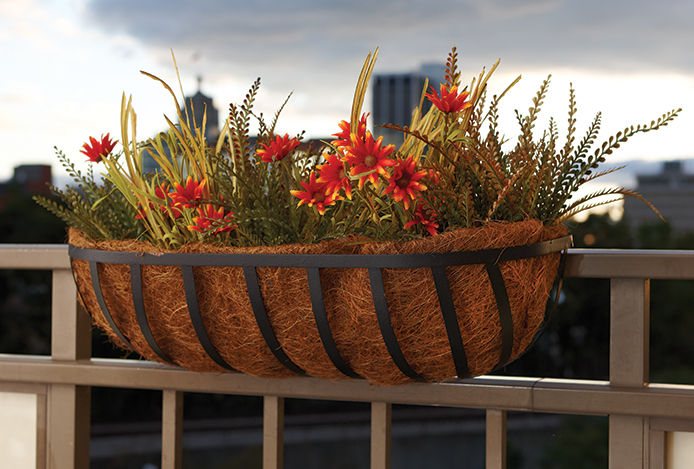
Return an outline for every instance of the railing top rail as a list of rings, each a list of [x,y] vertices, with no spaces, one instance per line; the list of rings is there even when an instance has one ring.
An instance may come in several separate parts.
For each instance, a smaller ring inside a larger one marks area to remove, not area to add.
[[[569,249],[565,277],[599,278],[639,278],[662,279],[694,279],[694,250],[641,250],[619,249]],[[0,244],[0,269],[69,269],[68,245],[59,244]]]
[[[64,244],[0,244],[0,269],[7,269],[51,270],[56,269],[70,269],[70,264],[68,253],[68,245]]]
[[[694,250],[636,250],[614,249],[570,249],[568,253],[565,276],[570,277],[597,278],[633,278],[656,279],[694,279]]]

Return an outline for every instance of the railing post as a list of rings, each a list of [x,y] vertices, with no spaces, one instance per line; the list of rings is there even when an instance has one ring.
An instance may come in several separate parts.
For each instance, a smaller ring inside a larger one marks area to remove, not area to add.
[[[284,410],[284,398],[276,396],[265,395],[264,398],[263,440],[263,469],[281,469],[283,466],[283,450]]]
[[[384,402],[371,402],[371,442],[370,469],[390,469],[391,457],[391,426],[392,404]]]
[[[52,469],[89,469],[89,444],[91,396],[90,387],[65,384],[50,384],[48,396],[48,423],[47,468]],[[86,314],[78,308],[75,285],[70,270],[57,269],[53,271],[52,288],[52,333],[51,346],[53,360],[70,361],[91,358],[91,333],[89,320]]]
[[[648,380],[650,299],[649,280],[616,278],[611,280],[610,324],[610,383],[612,387],[624,387],[641,388]],[[648,440],[649,430],[648,419],[640,416],[609,415],[609,468],[614,469],[648,469]]]
[[[486,412],[486,446],[485,465],[486,469],[506,469],[506,448],[507,426],[507,412],[502,410],[488,409]]]
[[[183,411],[183,393],[175,390],[163,390],[162,397],[162,436],[161,465],[162,469],[181,469],[182,465],[182,433]]]

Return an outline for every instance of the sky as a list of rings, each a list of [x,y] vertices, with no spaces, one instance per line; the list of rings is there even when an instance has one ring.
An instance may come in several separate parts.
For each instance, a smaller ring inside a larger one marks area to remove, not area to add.
[[[598,111],[603,112],[602,138],[630,125],[649,121],[674,108],[684,108],[676,121],[660,131],[638,136],[612,155],[613,163],[630,159],[667,160],[694,156],[690,135],[694,125],[694,29],[694,3],[690,0],[654,1],[630,0],[476,0],[410,1],[250,0],[153,1],[131,0],[0,0],[0,181],[9,178],[15,165],[35,163],[54,164],[54,174],[61,177],[53,147],[63,150],[81,168],[87,167],[79,148],[89,137],[108,133],[118,138],[122,94],[132,95],[141,139],[165,128],[164,115],[175,115],[174,102],[161,85],[138,72],[145,69],[175,86],[176,76],[170,53],[174,50],[185,95],[197,91],[197,76],[202,76],[201,91],[212,97],[223,118],[230,102],[240,102],[254,78],[261,77],[262,83],[255,109],[271,116],[290,92],[294,93],[279,121],[278,131],[293,134],[304,130],[309,137],[324,137],[337,131],[336,122],[348,118],[356,80],[367,52],[380,48],[375,73],[409,72],[426,63],[443,63],[452,45],[458,48],[464,83],[500,58],[501,62],[489,89],[498,92],[520,74],[522,79],[501,103],[503,132],[512,142],[517,133],[513,109],[526,110],[543,79],[552,74],[552,85],[542,113],[544,121],[551,115],[565,129],[569,85],[577,90],[579,136]]]

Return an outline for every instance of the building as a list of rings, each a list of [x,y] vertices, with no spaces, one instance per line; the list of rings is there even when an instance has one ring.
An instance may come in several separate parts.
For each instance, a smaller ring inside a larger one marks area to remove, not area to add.
[[[52,184],[52,169],[50,165],[36,164],[29,164],[27,165],[20,165],[14,168],[14,174],[11,183],[16,184],[23,192],[33,194],[50,195],[50,184]]]
[[[383,136],[385,143],[399,143],[402,138],[402,133],[394,130],[380,128],[379,125],[388,123],[402,126],[409,125],[413,109],[419,104],[427,79],[432,86],[437,87],[438,83],[443,82],[444,66],[439,64],[425,64],[417,71],[408,73],[392,74],[379,74],[374,76],[372,88],[374,135]],[[424,110],[428,110],[430,103],[426,100]]]
[[[205,137],[209,145],[214,146],[220,133],[219,124],[219,117],[218,110],[214,105],[212,98],[206,95],[201,92],[201,84],[202,78],[198,76],[198,91],[192,96],[185,97],[185,108],[181,108],[181,113],[185,120],[186,114],[191,121],[190,124],[202,129],[203,118],[206,113],[205,132]],[[158,169],[158,165],[147,150],[143,150],[143,168],[145,172],[154,172]]]
[[[214,105],[212,99],[201,92],[201,86],[202,78],[198,76],[198,91],[191,97],[185,97],[185,109],[180,109],[185,119],[186,113],[192,118],[196,127],[202,127],[203,118],[206,112],[206,121],[205,136],[208,141],[213,139],[216,140],[220,133],[218,111]]]
[[[5,182],[0,182],[0,211],[4,208],[9,198],[13,196],[12,194],[35,195],[42,195],[46,196],[50,195],[50,186],[52,183],[52,171],[50,165],[34,164],[29,165],[20,165],[14,168],[13,178]]]
[[[647,175],[643,174],[637,176],[637,185],[635,190],[656,207],[670,224],[674,231],[694,231],[694,174],[685,173],[682,161],[671,161],[664,163],[660,173]],[[657,223],[659,219],[655,213],[643,202],[632,197],[626,197],[624,205],[624,216],[633,228],[641,225]]]

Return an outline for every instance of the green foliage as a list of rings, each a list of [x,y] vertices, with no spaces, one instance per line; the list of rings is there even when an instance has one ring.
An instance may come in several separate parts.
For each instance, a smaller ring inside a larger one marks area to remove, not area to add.
[[[91,167],[87,175],[81,175],[60,151],[57,156],[78,185],[62,190],[54,188],[62,203],[39,197],[36,202],[95,240],[136,237],[170,249],[196,241],[238,246],[307,243],[351,236],[376,240],[405,240],[456,228],[479,227],[491,222],[537,219],[549,225],[562,222],[583,211],[629,195],[644,200],[638,193],[621,188],[604,189],[572,201],[577,189],[611,171],[597,171],[598,165],[632,136],[667,126],[681,110],[674,110],[647,124],[628,127],[596,146],[602,117],[598,113],[581,140],[575,143],[577,106],[573,86],[569,91],[568,123],[565,141],[560,142],[558,126],[552,118],[540,134],[535,127],[549,89],[550,77],[543,81],[526,115],[515,111],[520,133],[514,146],[508,151],[499,129],[499,103],[520,77],[487,102],[489,80],[500,63],[484,70],[462,89],[457,50],[453,47],[446,62],[445,83],[422,94],[409,126],[384,125],[404,133],[401,146],[385,145],[366,130],[366,118],[361,112],[378,51],[367,56],[356,84],[349,121],[340,123],[339,139],[318,148],[297,147],[303,135],[281,137],[275,130],[288,96],[268,124],[253,109],[261,84],[256,78],[241,103],[229,105],[229,114],[215,146],[205,139],[206,111],[200,125],[192,121],[187,107],[181,108],[171,87],[156,76],[142,72],[166,88],[176,107],[177,121],[164,116],[169,129],[141,143],[136,137],[136,116],[131,99],[121,98],[121,154],[102,155],[107,174],[101,184],[95,183]],[[143,150],[152,156],[161,169],[153,175],[143,172]],[[260,130],[255,142],[250,135],[251,124],[257,121]],[[423,110],[426,98],[434,104],[425,114]],[[323,176],[330,166],[332,181]]]
[[[429,112],[435,125],[424,131],[417,124],[407,128],[388,124],[383,127],[402,131],[426,144],[426,150],[421,160],[422,167],[437,172],[441,180],[422,195],[427,204],[437,212],[443,228],[481,226],[491,221],[518,221],[531,218],[540,220],[547,224],[562,222],[585,210],[609,203],[627,196],[639,198],[658,213],[656,209],[638,194],[623,188],[612,188],[592,193],[575,201],[570,199],[581,186],[614,170],[593,173],[604,159],[635,134],[648,132],[668,125],[681,110],[670,111],[648,124],[628,127],[596,146],[602,116],[598,113],[579,143],[575,145],[577,107],[573,86],[569,91],[568,125],[564,145],[560,144],[558,131],[554,120],[550,119],[548,126],[537,138],[536,123],[549,89],[550,77],[543,81],[526,115],[515,111],[520,130],[516,145],[509,152],[502,149],[504,141],[499,132],[498,125],[499,101],[509,88],[500,95],[493,95],[487,112],[483,113],[487,80],[494,68],[489,73],[481,75],[470,87],[473,91],[470,96],[472,107],[458,113],[442,112],[433,106]],[[447,62],[447,80],[451,85],[456,74],[456,56],[454,48]]]
[[[64,153],[56,148],[56,156],[75,184],[62,190],[54,186],[50,188],[58,200],[41,196],[34,196],[34,200],[40,205],[69,225],[77,228],[93,239],[123,239],[137,236],[140,229],[135,219],[136,212],[125,200],[123,196],[114,186],[111,182],[103,178],[99,185],[95,180],[91,165],[86,175],[76,169],[73,163],[68,160]]]
[[[289,190],[296,189],[294,180],[307,176],[308,166],[313,156],[308,152],[296,152],[273,164],[265,164],[258,161],[249,140],[250,121],[253,116],[253,105],[260,86],[260,78],[253,83],[240,106],[231,103],[226,127],[228,131],[227,141],[213,157],[218,172],[213,177],[218,187],[225,206],[233,211],[236,228],[232,234],[234,243],[238,245],[271,245],[298,242],[314,230],[317,220],[304,210],[298,210]],[[263,132],[258,138],[258,143],[270,143],[283,104],[276,114],[269,129],[261,115],[256,117]]]

